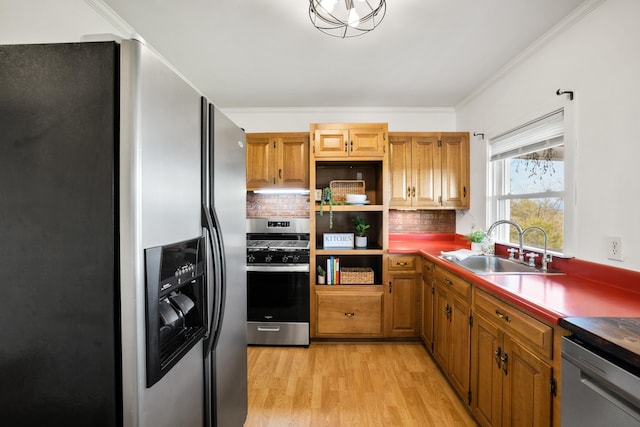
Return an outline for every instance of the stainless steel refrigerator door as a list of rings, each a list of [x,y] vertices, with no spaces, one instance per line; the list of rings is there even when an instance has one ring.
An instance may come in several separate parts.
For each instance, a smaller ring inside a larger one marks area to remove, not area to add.
[[[208,358],[211,380],[214,386],[211,391],[211,425],[220,427],[235,426],[242,426],[247,415],[247,350],[246,327],[246,233],[245,229],[246,215],[245,133],[215,107],[210,105],[209,113],[210,141],[208,157],[211,169],[208,193],[205,198],[211,201],[215,210],[224,247],[225,291],[224,311],[216,344]]]
[[[197,345],[156,384],[150,388],[145,387],[145,360],[144,249],[201,236],[200,216],[200,95],[148,49],[135,41],[123,41],[122,46],[122,66],[121,181],[130,185],[121,192],[121,212],[123,375],[124,424],[139,427],[154,427],[171,426],[200,427],[203,423],[203,351],[201,345]]]

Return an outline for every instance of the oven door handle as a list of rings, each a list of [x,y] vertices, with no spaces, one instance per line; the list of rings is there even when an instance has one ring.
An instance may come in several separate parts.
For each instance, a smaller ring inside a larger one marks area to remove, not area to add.
[[[308,273],[310,270],[309,264],[302,264],[298,265],[258,265],[260,266],[251,265],[247,266],[247,272],[269,272],[273,273],[278,272],[299,272]]]

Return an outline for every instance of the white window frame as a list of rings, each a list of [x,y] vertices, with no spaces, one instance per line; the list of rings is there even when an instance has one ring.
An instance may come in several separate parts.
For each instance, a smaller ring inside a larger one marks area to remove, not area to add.
[[[488,226],[499,219],[508,219],[508,201],[514,199],[528,199],[562,197],[564,201],[563,224],[563,253],[553,253],[557,256],[570,257],[574,253],[577,221],[575,220],[577,187],[575,178],[577,145],[575,135],[575,116],[573,105],[569,104],[512,129],[489,138],[487,148],[487,210]],[[527,152],[535,151],[558,144],[554,138],[558,138],[557,129],[552,129],[553,125],[547,126],[545,130],[550,130],[549,137],[545,142],[531,145],[533,139],[539,139],[540,133],[536,133],[535,126],[548,121],[554,121],[554,115],[562,114],[560,125],[565,153],[564,166],[564,191],[550,191],[538,193],[527,193],[524,198],[522,194],[505,194],[508,182],[504,182],[502,178],[507,179],[508,172],[503,174],[502,168],[505,162],[495,162],[491,159],[511,157],[518,152],[520,146],[529,146]],[[502,225],[492,232],[495,241],[502,244],[513,245],[509,240],[509,226]],[[500,200],[507,201],[500,210]],[[532,139],[527,136],[531,134],[537,135]],[[533,249],[543,249],[530,246],[526,247]]]

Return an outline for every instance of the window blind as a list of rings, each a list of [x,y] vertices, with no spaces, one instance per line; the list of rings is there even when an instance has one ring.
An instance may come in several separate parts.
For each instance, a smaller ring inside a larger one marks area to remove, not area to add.
[[[510,130],[494,137],[489,140],[490,150],[490,160],[493,161],[523,155],[544,149],[562,145],[564,140],[564,110],[560,109]]]

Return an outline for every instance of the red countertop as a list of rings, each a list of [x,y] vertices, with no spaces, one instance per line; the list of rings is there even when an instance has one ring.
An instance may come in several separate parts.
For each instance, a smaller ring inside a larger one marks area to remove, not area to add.
[[[462,236],[454,234],[389,234],[389,254],[416,253],[437,264],[441,265],[472,283],[554,324],[558,324],[560,318],[571,317],[640,317],[640,272],[636,272],[574,259],[556,259],[551,267],[566,274],[560,275],[517,275],[476,275],[450,262],[440,258],[441,251],[450,251],[463,248],[469,248],[469,244]]]

